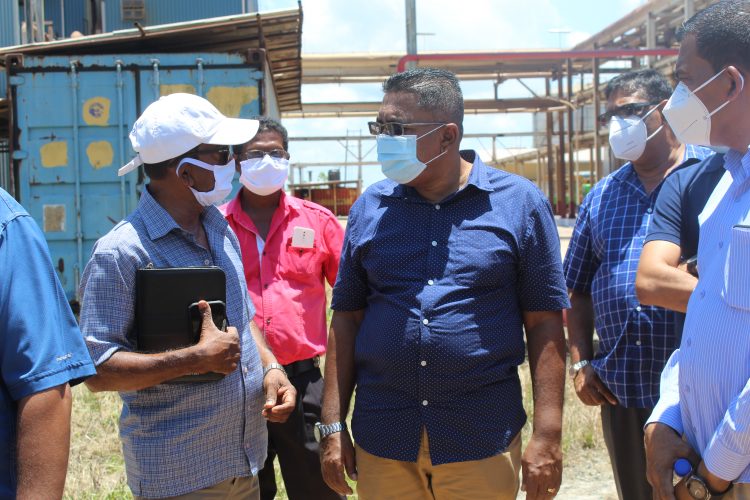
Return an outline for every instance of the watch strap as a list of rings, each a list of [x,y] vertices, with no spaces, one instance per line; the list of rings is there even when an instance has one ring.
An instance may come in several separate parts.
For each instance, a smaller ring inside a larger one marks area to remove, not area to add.
[[[269,371],[276,369],[282,371],[286,376],[286,372],[284,368],[281,364],[277,363],[273,362],[275,363],[270,363],[263,368],[263,380]]]
[[[327,424],[317,423],[316,426],[319,432],[321,440],[326,437],[332,434],[345,431],[347,427],[345,422],[336,422],[331,424]]]

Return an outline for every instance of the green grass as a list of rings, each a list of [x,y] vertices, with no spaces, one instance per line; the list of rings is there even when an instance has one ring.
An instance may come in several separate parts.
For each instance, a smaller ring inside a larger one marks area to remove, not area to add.
[[[73,389],[74,399],[70,462],[65,494],[66,499],[121,499],[132,498],[126,483],[123,459],[117,426],[121,403],[116,393],[92,394],[83,385]],[[585,407],[577,399],[570,383],[566,380],[566,401],[563,426],[563,447],[567,476],[576,477],[575,467],[608,460],[602,437],[598,408]],[[531,386],[528,367],[525,363],[520,370],[524,399],[530,422],[533,417],[531,405]],[[276,473],[279,500],[287,498],[277,462]],[[524,443],[528,442],[531,430],[528,422],[522,433]]]

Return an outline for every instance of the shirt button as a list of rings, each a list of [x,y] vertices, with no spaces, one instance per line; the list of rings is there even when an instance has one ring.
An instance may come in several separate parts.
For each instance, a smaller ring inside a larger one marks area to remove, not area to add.
[[[420,363],[423,367],[427,365],[427,362],[424,360],[423,359]]]
[[[723,248],[723,241],[719,241],[718,245],[720,249]]]
[[[634,343],[638,346],[642,345],[641,344],[641,341],[639,340],[638,340]]]
[[[705,297],[705,290],[702,290],[700,293],[700,297],[703,298]]]
[[[210,264],[210,260],[209,259],[205,259],[207,260],[204,260],[204,265],[208,265]]]
[[[264,289],[267,289],[269,285],[268,284],[264,284]]]
[[[424,320],[422,321],[424,325],[427,325],[429,322],[429,320],[425,318],[426,319],[422,319]]]
[[[651,209],[653,208],[649,208],[645,211],[649,214],[651,214],[653,210]]]
[[[267,318],[266,320],[266,324],[270,324],[271,322],[271,318]]]
[[[687,347],[690,347],[692,343],[691,339],[687,339],[686,343]]]
[[[437,246],[437,241],[434,241],[434,239],[431,243],[433,247]]]
[[[423,406],[427,406],[428,405],[428,401],[427,400],[423,400],[422,403]]]
[[[642,307],[640,305],[635,308],[635,309],[637,312],[641,312],[642,311]]]
[[[431,279],[427,281],[428,285],[432,285],[434,284],[434,280]]]
[[[688,385],[685,386],[685,391],[689,393],[690,391],[690,386]]]
[[[245,365],[245,367],[243,367],[243,373],[246,374],[248,373],[248,369]]]
[[[436,210],[440,210],[440,208],[441,208],[439,204],[436,204],[435,207]]]

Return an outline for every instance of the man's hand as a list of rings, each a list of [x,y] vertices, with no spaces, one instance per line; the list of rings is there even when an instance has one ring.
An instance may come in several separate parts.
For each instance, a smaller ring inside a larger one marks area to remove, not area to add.
[[[555,437],[544,437],[533,433],[522,458],[522,484],[521,489],[526,492],[527,500],[542,499],[548,499],[556,496],[559,491],[562,478],[562,453],[559,435]]]
[[[199,357],[198,373],[216,372],[226,375],[234,371],[237,367],[240,360],[240,353],[239,336],[236,328],[228,327],[227,331],[223,332],[217,328],[213,321],[210,305],[202,299],[198,306],[203,317],[200,339],[195,347]]]
[[[270,422],[281,423],[286,421],[295,408],[297,392],[295,388],[288,379],[283,371],[276,369],[270,369],[265,376],[263,380],[263,387],[266,397],[264,406],[261,414]]]
[[[686,458],[693,464],[697,464],[701,461],[697,453],[668,425],[656,422],[648,425],[645,430],[644,440],[646,452],[647,468],[647,480],[653,486],[654,500],[674,500],[675,496],[673,484],[673,472],[674,462],[679,458]]]
[[[351,479],[357,481],[357,473],[354,447],[347,429],[330,435],[322,439],[320,446],[321,468],[324,480],[329,487],[341,495],[352,495],[353,491],[346,481],[344,474],[344,469]]]
[[[575,374],[574,381],[574,387],[578,397],[584,405],[597,406],[606,404],[615,405],[618,403],[616,398],[600,379],[591,365],[586,365]]]

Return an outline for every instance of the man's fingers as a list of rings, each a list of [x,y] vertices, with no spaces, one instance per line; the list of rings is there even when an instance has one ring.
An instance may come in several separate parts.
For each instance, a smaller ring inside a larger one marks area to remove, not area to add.
[[[340,462],[329,462],[324,465],[324,480],[333,490],[342,495],[351,495],[353,492],[346,481],[344,475],[344,468]]]
[[[216,327],[213,322],[211,307],[205,300],[198,301],[198,307],[202,315],[202,331],[204,331],[212,326]]]
[[[343,453],[344,466],[347,474],[351,479],[355,481],[358,479],[357,472],[356,463],[356,459],[354,451],[350,449],[346,449]]]
[[[606,402],[612,405],[617,405],[618,403],[617,399],[598,377],[597,377],[594,382],[596,389],[605,401],[602,401],[602,404]]]

